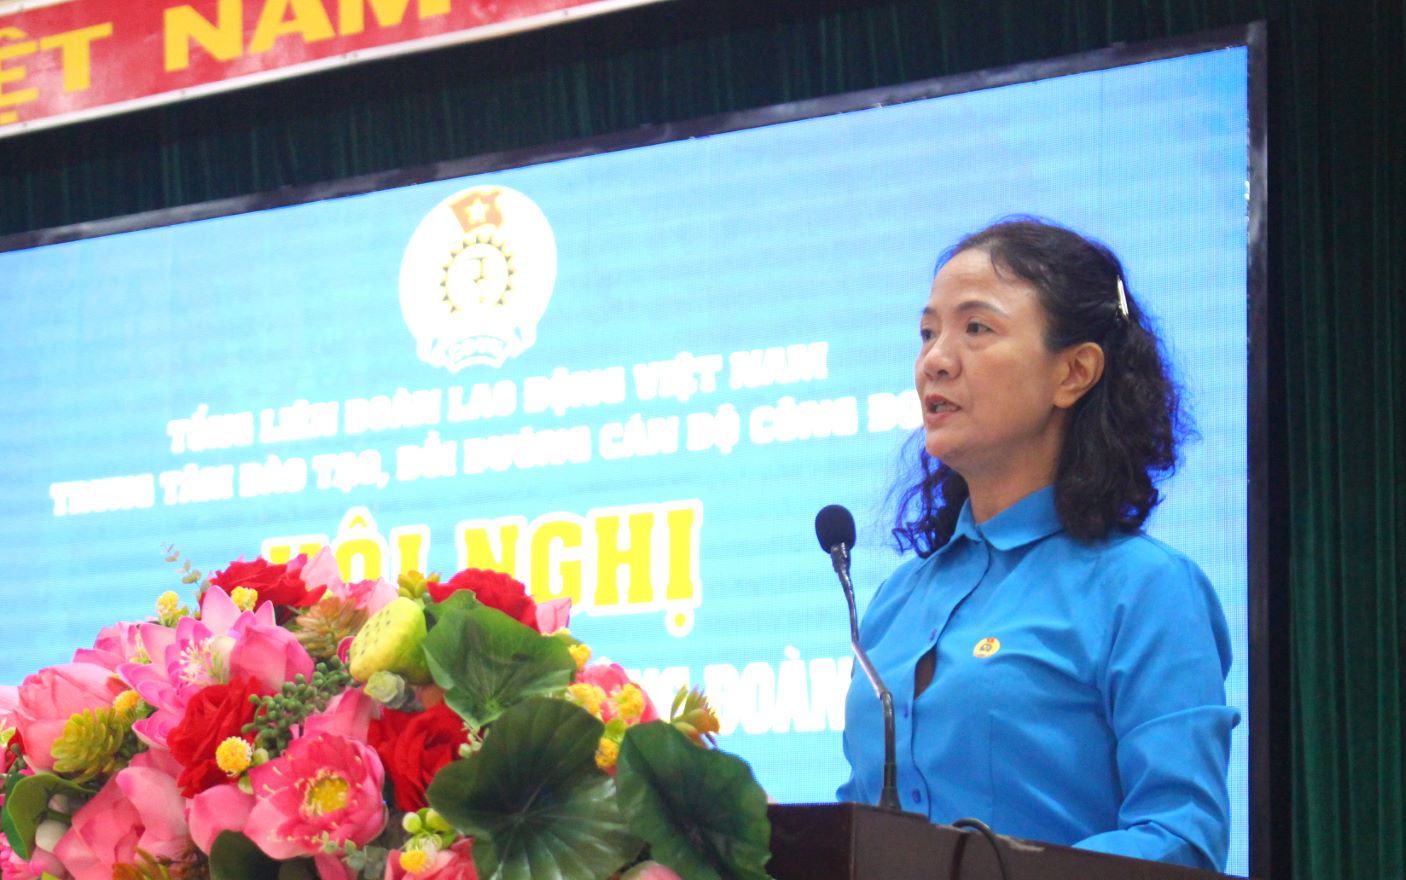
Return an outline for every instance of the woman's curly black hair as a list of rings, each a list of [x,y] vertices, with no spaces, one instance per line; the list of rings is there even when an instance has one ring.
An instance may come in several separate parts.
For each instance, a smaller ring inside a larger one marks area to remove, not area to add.
[[[1065,530],[1082,541],[1102,538],[1112,530],[1133,531],[1140,528],[1161,498],[1155,484],[1176,470],[1178,443],[1191,432],[1177,386],[1170,377],[1161,343],[1135,300],[1127,294],[1127,316],[1120,309],[1119,281],[1127,282],[1121,263],[1108,247],[1056,224],[1032,217],[1008,218],[962,239],[938,259],[938,270],[957,253],[976,249],[989,254],[996,271],[1032,284],[1049,320],[1045,343],[1052,352],[1091,340],[1104,349],[1104,375],[1072,408],[1054,482],[1056,509]],[[963,477],[927,454],[919,428],[906,448],[918,448],[914,472],[893,488],[898,513],[892,533],[900,551],[912,549],[925,558],[949,541],[969,490]]]

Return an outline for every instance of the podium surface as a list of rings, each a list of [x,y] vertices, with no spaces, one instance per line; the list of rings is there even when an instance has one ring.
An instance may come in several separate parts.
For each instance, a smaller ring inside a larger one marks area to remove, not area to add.
[[[777,880],[1001,880],[1001,868],[990,843],[983,835],[947,826],[934,826],[922,815],[884,811],[866,805],[846,804],[774,805],[768,809],[772,827],[772,856],[768,872]],[[1010,878],[1049,880],[1208,880],[1227,876],[1218,873],[1001,836]]]

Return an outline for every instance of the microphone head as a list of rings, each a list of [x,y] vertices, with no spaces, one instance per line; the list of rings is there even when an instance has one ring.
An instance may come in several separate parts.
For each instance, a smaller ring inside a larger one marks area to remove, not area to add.
[[[846,508],[841,505],[833,504],[825,507],[817,514],[815,521],[816,534],[821,547],[825,552],[830,553],[837,545],[842,544],[848,549],[854,546],[856,531],[854,518]]]

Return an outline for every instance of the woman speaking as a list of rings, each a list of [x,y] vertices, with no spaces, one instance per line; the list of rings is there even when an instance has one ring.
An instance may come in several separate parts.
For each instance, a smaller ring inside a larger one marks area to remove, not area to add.
[[[974,816],[1004,834],[1207,868],[1223,866],[1228,846],[1227,759],[1237,712],[1225,705],[1224,679],[1231,661],[1227,624],[1212,586],[1193,561],[1139,530],[1160,499],[1154,481],[1174,469],[1182,421],[1178,395],[1149,322],[1127,290],[1120,261],[1107,248],[1051,223],[1022,219],[999,223],[963,239],[943,257],[919,323],[921,345],[914,370],[925,439],[914,481],[902,490],[894,535],[901,549],[917,552],[881,584],[864,615],[860,641],[894,695],[899,791],[903,807],[941,823]],[[853,771],[839,798],[874,803],[880,791],[883,759],[881,707],[868,683],[859,677],[849,690],[844,747]]]

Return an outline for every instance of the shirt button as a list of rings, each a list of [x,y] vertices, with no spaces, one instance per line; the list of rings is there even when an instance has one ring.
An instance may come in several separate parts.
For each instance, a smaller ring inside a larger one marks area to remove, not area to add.
[[[922,794],[920,790],[916,788],[912,790],[912,797],[913,801],[918,802],[922,802]]]
[[[929,640],[931,641],[935,641],[937,637],[937,631],[938,630],[934,629],[930,631]]]
[[[903,718],[910,718],[910,707],[906,705],[903,708]]]

